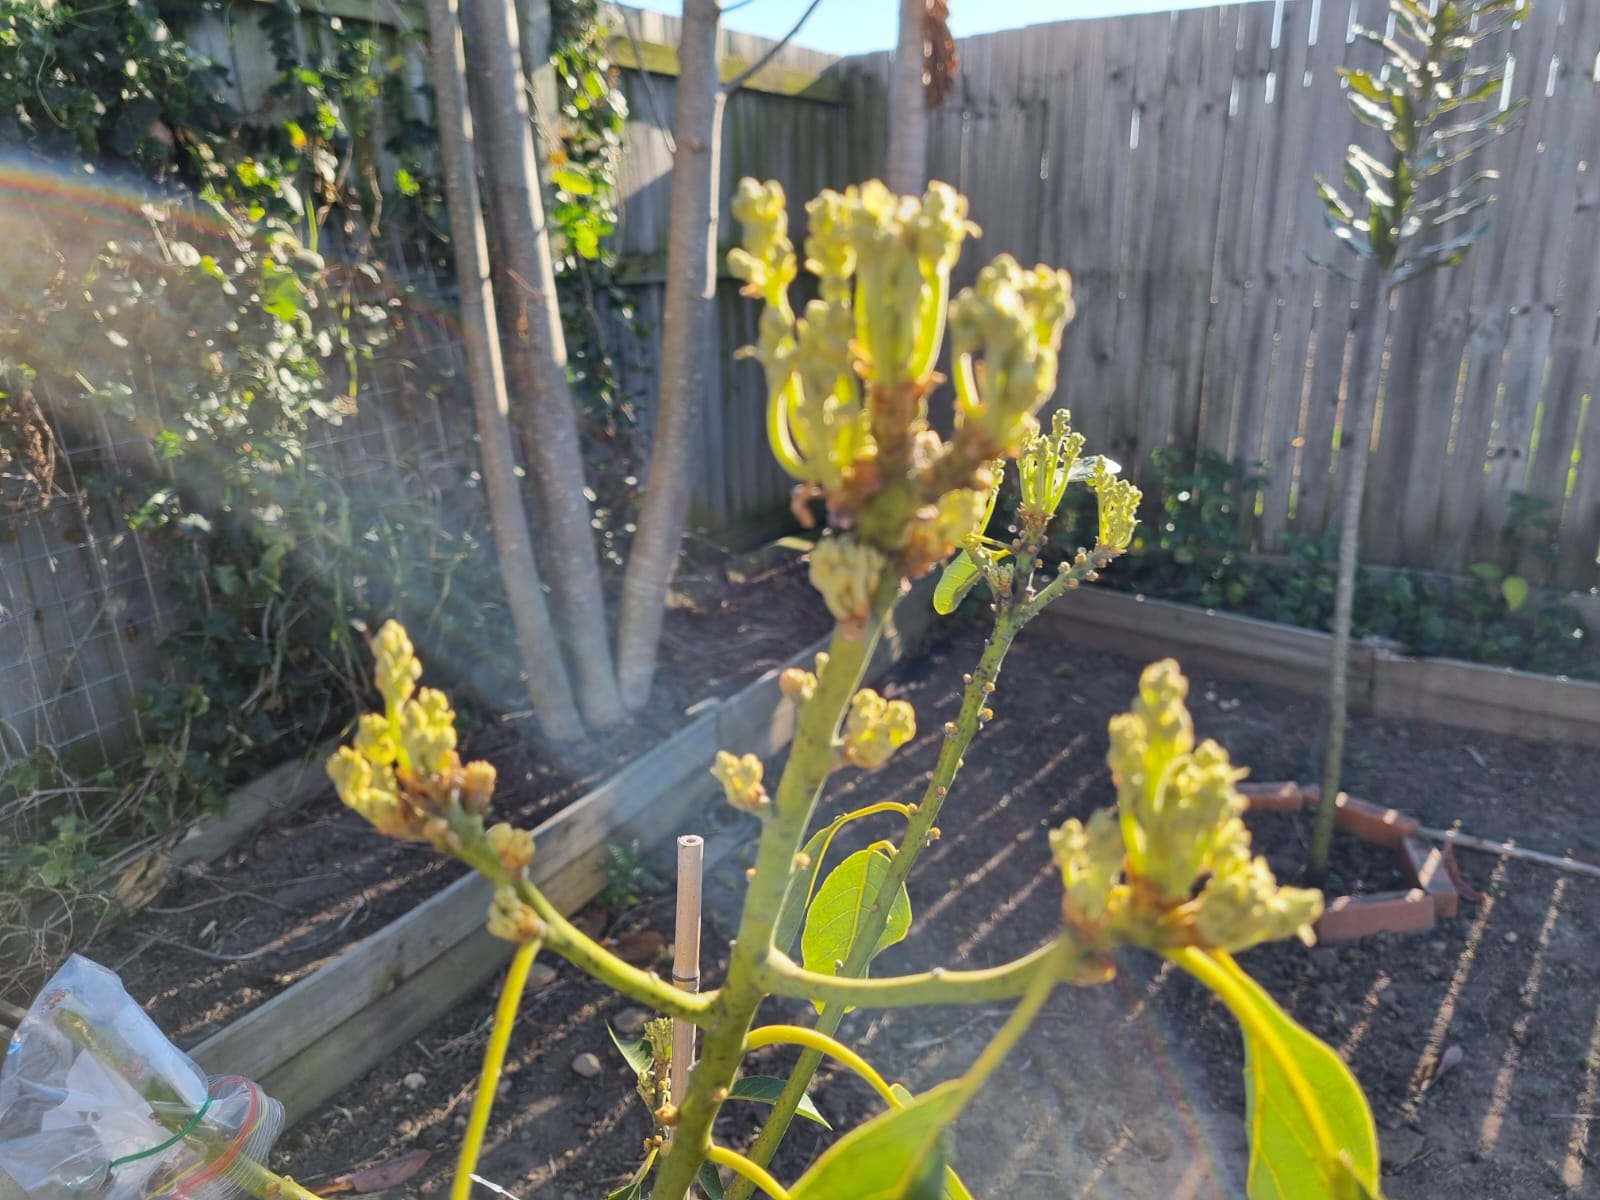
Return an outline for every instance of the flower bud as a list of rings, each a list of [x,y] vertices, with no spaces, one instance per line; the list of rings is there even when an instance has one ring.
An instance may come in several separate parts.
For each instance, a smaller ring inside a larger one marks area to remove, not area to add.
[[[780,692],[787,698],[799,702],[809,701],[815,693],[817,685],[817,675],[800,668],[791,667],[784,670],[779,677]]]
[[[421,663],[415,655],[413,646],[405,629],[399,622],[392,619],[384,623],[375,640],[375,675],[378,688],[391,710],[410,698],[422,671]]]
[[[501,822],[490,827],[486,832],[486,839],[490,849],[506,870],[514,875],[520,873],[532,862],[535,852],[535,844],[532,834],[528,831],[514,827],[507,823]]]
[[[455,715],[444,693],[436,689],[424,688],[401,706],[399,713],[400,745],[408,759],[413,773],[432,774],[439,772],[456,745]]]
[[[887,701],[873,689],[863,689],[854,696],[845,724],[843,742],[843,753],[845,761],[871,771],[881,767],[897,748],[909,741],[915,734],[915,714],[911,704],[901,700]]]
[[[736,756],[726,750],[718,750],[711,774],[722,784],[728,803],[734,808],[748,812],[759,812],[771,802],[763,784],[764,764],[754,753]]]
[[[488,810],[496,784],[497,774],[495,767],[486,761],[474,761],[466,764],[461,771],[459,787],[462,805],[468,811],[480,816]]]
[[[513,887],[502,887],[495,890],[488,912],[487,925],[488,932],[493,936],[516,943],[524,943],[541,939],[545,932],[545,925],[531,906],[524,902]]]
[[[1106,460],[1102,456],[1097,462],[1088,486],[1097,494],[1099,514],[1099,547],[1122,551],[1127,549],[1137,524],[1137,511],[1142,495],[1139,489],[1129,482],[1113,475]]]
[[[846,627],[861,627],[871,617],[873,599],[889,566],[884,556],[871,547],[858,542],[847,534],[824,538],[811,554],[810,581],[823,597],[835,620]]]

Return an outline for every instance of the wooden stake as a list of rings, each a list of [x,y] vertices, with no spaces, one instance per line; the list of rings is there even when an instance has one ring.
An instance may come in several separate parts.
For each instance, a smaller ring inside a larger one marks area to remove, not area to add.
[[[699,967],[701,934],[703,838],[696,835],[684,835],[677,838],[678,856],[677,900],[673,981],[679,989],[692,993],[699,992]],[[681,1104],[687,1090],[689,1074],[695,1060],[696,1026],[689,1021],[678,1019],[674,1021],[671,1069],[671,1097],[675,1105]]]
[[[1600,878],[1600,866],[1563,856],[1552,855],[1453,831],[1423,827],[1418,832],[1428,839],[1500,856],[1540,864],[1576,874]]]

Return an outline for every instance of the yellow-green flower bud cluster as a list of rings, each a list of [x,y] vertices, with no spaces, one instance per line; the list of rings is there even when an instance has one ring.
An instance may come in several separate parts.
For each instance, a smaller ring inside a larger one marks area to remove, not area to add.
[[[976,435],[982,445],[1011,454],[1035,428],[1033,414],[1056,389],[1060,337],[1075,311],[1069,273],[1041,266],[1026,271],[1009,255],[1002,255],[980,272],[974,288],[964,290],[950,307],[949,323],[955,370],[957,441],[965,434]]]
[[[1059,408],[1053,415],[1050,434],[1035,434],[1025,442],[1018,460],[1022,505],[1030,516],[1041,518],[1054,515],[1064,497],[1074,467],[1084,448],[1085,438],[1070,428],[1070,413]]]
[[[1293,934],[1306,935],[1323,908],[1321,892],[1279,886],[1265,860],[1251,854],[1249,833],[1241,818],[1247,804],[1235,786],[1245,772],[1232,766],[1225,750],[1211,740],[1195,745],[1191,718],[1185,704],[1188,684],[1175,662],[1168,660],[1145,669],[1132,710],[1111,720],[1108,759],[1118,794],[1117,809],[1097,812],[1087,824],[1071,820],[1051,837],[1065,886],[1064,913],[1067,922],[1098,950],[1126,943],[1161,950],[1188,946],[1233,951]]]
[[[763,783],[764,765],[760,758],[750,753],[737,756],[725,750],[718,750],[711,773],[723,787],[726,799],[731,806],[742,811],[760,813],[771,802]]]
[[[889,564],[882,554],[848,534],[822,538],[811,554],[809,577],[812,584],[823,597],[831,614],[842,625],[853,628],[863,626],[871,614],[873,601],[889,569]]]
[[[1136,486],[1114,474],[1107,460],[1101,457],[1096,463],[1088,485],[1096,493],[1099,516],[1098,543],[1100,547],[1114,549],[1120,552],[1127,549],[1137,523],[1137,513],[1142,494]]]
[[[815,674],[802,668],[787,668],[780,674],[779,685],[781,693],[788,699],[802,703],[808,701],[814,696],[818,681]]]
[[[520,874],[532,862],[535,852],[535,844],[531,833],[500,821],[486,830],[486,840],[491,851],[507,871],[514,876]]]
[[[514,888],[504,886],[495,889],[488,912],[487,928],[490,935],[516,943],[524,943],[541,939],[545,932],[545,925],[531,906],[521,899]]]
[[[873,689],[863,689],[855,694],[845,722],[842,741],[842,753],[846,763],[872,771],[884,765],[896,749],[910,741],[915,735],[915,714],[911,704],[902,700],[887,701]]]
[[[352,745],[339,748],[329,760],[326,769],[342,801],[387,836],[430,842],[449,854],[461,854],[462,836],[451,829],[451,818],[460,813],[481,829],[481,818],[489,809],[496,783],[496,768],[484,761],[462,763],[456,751],[455,715],[445,694],[435,689],[416,687],[422,668],[404,628],[389,620],[374,640],[377,683],[385,701],[385,714],[369,713],[359,717]]]

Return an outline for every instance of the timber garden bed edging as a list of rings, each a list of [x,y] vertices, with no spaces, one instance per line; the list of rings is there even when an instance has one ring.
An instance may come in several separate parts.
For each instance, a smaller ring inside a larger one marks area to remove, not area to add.
[[[492,977],[510,956],[512,946],[487,934],[483,924],[492,889],[482,877],[468,874],[295,984],[187,1050],[209,1073],[250,1077],[284,1104],[291,1124],[351,1084]],[[647,846],[666,842],[677,833],[713,830],[722,801],[708,771],[719,748],[768,758],[786,746],[793,733],[793,706],[781,696],[777,678],[787,666],[808,665],[827,642],[813,644],[732,696],[706,705],[690,723],[533,830],[537,850],[529,875],[559,909],[570,914],[597,895],[605,885],[603,856],[606,843],[634,839]],[[917,646],[933,618],[931,576],[914,587],[896,609],[894,627],[880,645],[866,676],[874,679]],[[724,857],[738,844],[733,836],[707,837],[707,867]]]
[[[1394,644],[1367,639],[1351,643],[1349,663],[1349,690],[1351,711],[1382,717],[1416,720],[1539,741],[1600,743],[1600,683],[1447,659],[1415,658],[1399,653]],[[1046,635],[1064,643],[1151,660],[1165,656],[1224,675],[1314,696],[1323,695],[1332,641],[1330,634],[1107,589],[1081,589],[1070,607],[1042,612],[1038,624]]]

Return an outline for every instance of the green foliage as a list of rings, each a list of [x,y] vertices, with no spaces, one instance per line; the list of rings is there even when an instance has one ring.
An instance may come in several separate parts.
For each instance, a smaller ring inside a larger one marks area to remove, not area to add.
[[[578,405],[586,455],[596,467],[587,473],[595,492],[590,504],[605,563],[621,568],[639,492],[638,414],[621,388],[618,367],[606,338],[602,312],[638,332],[632,296],[615,282],[616,254],[612,239],[618,223],[618,175],[628,106],[607,51],[607,32],[597,0],[552,0],[551,62],[555,72],[559,112],[555,121],[559,144],[551,153],[549,218],[562,325],[568,352],[568,373]]]
[[[601,903],[612,910],[624,910],[638,905],[643,897],[661,891],[665,885],[637,841],[607,843],[604,850],[603,865],[606,881],[599,898]]]
[[[1357,27],[1354,33],[1383,51],[1382,67],[1374,69],[1341,68],[1352,111],[1361,123],[1382,133],[1384,145],[1378,152],[1351,144],[1346,159],[1343,191],[1319,178],[1317,184],[1329,228],[1342,243],[1397,285],[1460,261],[1489,228],[1484,211],[1494,200],[1489,187],[1499,172],[1480,170],[1458,181],[1450,172],[1466,163],[1515,121],[1520,105],[1500,105],[1508,64],[1466,65],[1474,48],[1526,16],[1529,6],[1521,0],[1390,0],[1392,33]]]
[[[941,1200],[945,1195],[945,1130],[954,1122],[969,1096],[960,1080],[954,1080],[934,1088],[901,1108],[889,1110],[854,1130],[826,1150],[790,1192],[791,1200]]]
[[[890,859],[881,849],[871,848],[853,853],[838,864],[823,881],[807,910],[801,942],[805,967],[823,974],[834,974],[848,957],[860,933],[861,922],[868,905],[880,903],[883,886],[888,874]],[[893,894],[885,927],[876,939],[871,958],[905,938],[913,919],[908,895],[903,883]]]
[[[1250,510],[1267,477],[1263,470],[1242,470],[1214,453],[1163,447],[1154,452],[1146,472],[1146,517],[1130,554],[1107,583],[1114,588],[1322,631],[1332,628],[1337,545],[1334,536],[1283,535],[1271,553],[1253,550],[1241,537],[1238,513]],[[1544,673],[1600,679],[1600,661],[1576,609],[1558,598],[1541,596],[1525,578],[1489,562],[1474,564],[1468,578],[1452,578],[1411,570],[1362,569],[1357,575],[1353,636],[1395,640],[1407,654],[1460,659]],[[1548,564],[1553,556],[1554,532],[1549,503],[1516,493],[1498,542],[1502,562],[1526,553],[1535,564]],[[1065,528],[1054,537],[1058,550],[1069,551],[1077,542]]]
[[[751,1101],[771,1105],[777,1101],[787,1082],[780,1078],[768,1076],[741,1076],[729,1090],[729,1099]],[[827,1129],[832,1128],[810,1097],[806,1096],[802,1100],[798,1109],[799,1114]]]

